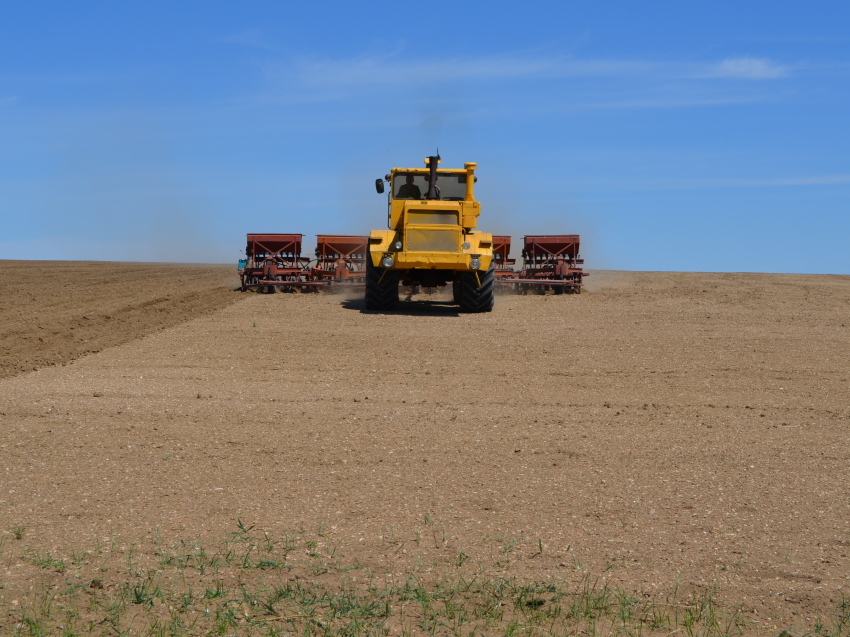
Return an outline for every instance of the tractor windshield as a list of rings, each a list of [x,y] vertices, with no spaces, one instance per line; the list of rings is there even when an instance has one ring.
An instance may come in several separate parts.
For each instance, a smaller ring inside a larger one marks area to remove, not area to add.
[[[392,190],[394,199],[424,199],[429,186],[427,173],[412,173],[396,172],[394,177]],[[436,184],[440,199],[448,201],[462,201],[466,193],[466,174],[438,174]]]

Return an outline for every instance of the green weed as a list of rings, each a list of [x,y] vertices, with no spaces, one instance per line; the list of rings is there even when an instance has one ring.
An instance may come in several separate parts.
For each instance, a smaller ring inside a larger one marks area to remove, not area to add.
[[[335,637],[431,635],[467,637],[510,635],[517,637],[540,637],[584,634],[603,635],[725,637],[748,632],[741,610],[718,607],[713,591],[682,598],[677,585],[664,599],[620,589],[586,575],[579,581],[524,581],[473,562],[462,550],[441,569],[430,570],[421,562],[407,572],[379,575],[341,558],[327,528],[311,534],[299,529],[277,539],[239,521],[235,530],[220,540],[207,543],[184,539],[167,542],[156,531],[151,538],[134,545],[107,569],[83,552],[71,551],[74,576],[64,576],[65,561],[45,551],[20,558],[8,547],[2,553],[11,568],[15,559],[23,559],[48,571],[39,576],[45,581],[17,607],[6,606],[0,621],[0,637],[135,635],[174,637],[197,635],[317,635]],[[833,616],[817,620],[810,635],[820,637],[847,637],[850,632],[850,600],[843,599]],[[502,558],[522,545],[522,539],[495,538]],[[390,530],[385,542],[389,556],[395,558],[398,540]],[[543,541],[538,539],[535,556],[543,555]],[[115,536],[108,556],[117,548]],[[99,543],[91,554],[100,555]]]
[[[37,553],[31,557],[32,564],[41,568],[53,570],[63,574],[67,566],[63,559],[56,559],[48,552],[44,552],[42,553]]]

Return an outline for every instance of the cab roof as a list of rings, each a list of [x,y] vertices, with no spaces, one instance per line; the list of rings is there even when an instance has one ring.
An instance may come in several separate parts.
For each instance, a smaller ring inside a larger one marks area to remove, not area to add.
[[[427,167],[419,167],[415,168],[393,168],[391,172],[393,173],[402,172],[429,174],[431,170]],[[462,168],[437,168],[437,173],[456,173],[465,174],[466,170]]]

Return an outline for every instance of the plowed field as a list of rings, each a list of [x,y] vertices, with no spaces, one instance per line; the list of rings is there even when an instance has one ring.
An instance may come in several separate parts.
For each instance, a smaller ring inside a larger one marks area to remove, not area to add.
[[[850,588],[850,277],[744,274],[593,272],[584,294],[564,296],[499,296],[492,314],[461,315],[441,296],[416,296],[396,314],[366,313],[359,299],[330,294],[260,294],[235,292],[231,269],[68,263],[49,285],[29,286],[24,275],[40,264],[0,263],[3,362],[0,391],[0,526],[10,547],[13,530],[25,527],[22,542],[63,554],[111,535],[127,546],[156,531],[169,538],[221,537],[240,519],[276,534],[292,528],[324,529],[340,540],[340,557],[382,572],[405,572],[417,564],[452,565],[461,553],[486,568],[509,568],[513,575],[542,581],[589,576],[625,589],[664,595],[676,586],[695,591],[717,588],[721,603],[741,606],[756,621],[811,628],[814,617],[830,613]],[[5,567],[3,596],[25,588],[34,571]]]
[[[227,305],[237,300],[228,291],[239,283],[232,267],[212,266],[177,266],[154,264],[79,262],[0,261],[0,379],[49,365],[61,364],[108,347],[123,343]]]

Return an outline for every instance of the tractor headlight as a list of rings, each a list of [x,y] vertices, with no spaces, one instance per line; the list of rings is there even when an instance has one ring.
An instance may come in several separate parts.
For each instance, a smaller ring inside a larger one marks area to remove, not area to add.
[[[391,268],[394,264],[394,259],[390,256],[388,255],[383,257],[381,262],[384,268]]]
[[[402,248],[402,242],[399,240],[394,243],[394,247],[395,249],[400,251]]]
[[[465,250],[466,250],[470,249],[471,245],[469,242],[465,242],[462,244],[462,248]]]
[[[479,258],[472,258],[470,262],[470,266],[473,270],[477,270],[481,268],[481,263]]]

